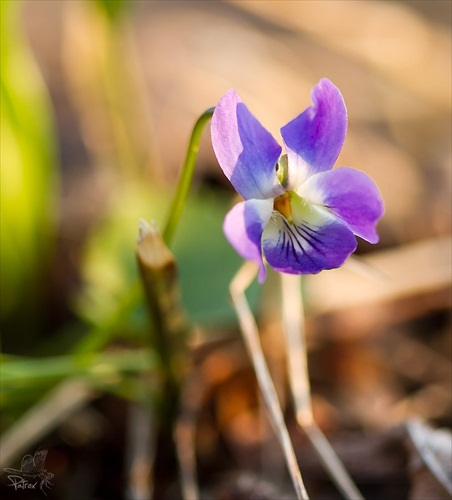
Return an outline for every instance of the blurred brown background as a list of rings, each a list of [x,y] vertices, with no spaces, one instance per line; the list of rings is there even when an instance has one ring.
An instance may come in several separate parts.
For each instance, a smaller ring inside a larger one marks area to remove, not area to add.
[[[381,225],[382,244],[386,246],[450,233],[450,117],[451,95],[450,48],[450,1],[409,2],[301,1],[214,2],[170,1],[130,2],[116,51],[119,61],[135,78],[135,93],[126,97],[133,113],[133,98],[141,99],[140,115],[136,117],[134,138],[147,153],[148,167],[169,182],[174,182],[181,164],[192,124],[201,111],[213,105],[227,89],[234,87],[253,112],[271,132],[278,137],[279,128],[308,105],[311,87],[322,77],[328,77],[342,90],[349,113],[349,134],[337,165],[349,165],[369,173],[380,187],[386,206],[386,216]],[[101,62],[102,24],[95,17],[88,2],[33,1],[24,2],[24,21],[30,41],[52,95],[58,120],[63,167],[75,168],[88,163],[83,150],[97,154],[94,159],[106,161],[110,140],[108,127],[103,128],[102,101],[96,103],[89,91],[95,83],[97,69],[89,65]],[[226,185],[206,137],[198,173]],[[77,192],[80,207],[88,193]]]
[[[414,417],[436,426],[451,426],[451,245],[451,1],[271,1],[127,1],[123,13],[111,24],[87,1],[26,0],[22,2],[21,23],[49,91],[56,121],[60,181],[56,256],[52,265],[48,304],[55,315],[52,334],[74,318],[74,307],[85,320],[99,313],[87,304],[89,293],[75,300],[86,280],[106,281],[85,267],[86,247],[99,223],[121,208],[130,220],[157,217],[165,210],[178,176],[194,120],[233,86],[254,114],[278,138],[279,128],[310,104],[309,93],[319,79],[326,76],[342,91],[349,113],[349,132],[337,165],[355,167],[372,176],[381,191],[387,212],[379,225],[381,240],[376,248],[360,242],[358,253],[364,260],[305,280],[307,323],[314,410],[317,421],[342,451],[352,473],[365,485],[369,498],[443,498],[417,491],[418,477],[409,469],[410,457],[400,443],[407,437],[397,429]],[[196,310],[192,316],[202,324],[201,346],[195,349],[196,371],[210,389],[199,419],[198,456],[201,480],[210,484],[217,498],[247,498],[244,492],[254,488],[266,499],[277,493],[263,489],[254,477],[218,486],[212,478],[230,469],[234,472],[249,469],[280,479],[283,463],[256,394],[253,376],[233,322]],[[265,347],[283,398],[286,393],[281,326],[275,318],[276,293],[271,278],[256,309]],[[119,467],[104,460],[107,453],[119,461],[123,443],[114,441],[123,431],[125,409],[107,398],[94,409],[113,423],[103,442],[103,470],[89,473],[90,458],[79,444],[80,483],[97,484],[94,475],[107,477]],[[204,134],[192,193],[212,193],[231,204],[233,192],[214,159],[208,132]],[[301,451],[312,490],[335,497],[325,484],[319,464],[309,451]],[[195,273],[196,256],[180,261],[181,281]],[[154,189],[154,204],[136,195],[136,185],[145,184]],[[134,221],[123,236],[122,247],[132,248],[136,226]],[[204,287],[202,281],[189,281],[182,290],[190,303],[190,290]],[[60,455],[77,454],[64,448],[47,467],[57,474]],[[70,466],[63,464],[57,485],[70,475]],[[224,245],[218,217],[218,245]],[[119,289],[122,281],[113,273],[112,281]],[[219,266],[216,262],[208,273],[213,276]],[[370,473],[362,464],[375,464]],[[159,188],[164,194],[162,200],[155,194]],[[191,234],[186,225],[179,230]],[[71,499],[69,486],[64,494]]]

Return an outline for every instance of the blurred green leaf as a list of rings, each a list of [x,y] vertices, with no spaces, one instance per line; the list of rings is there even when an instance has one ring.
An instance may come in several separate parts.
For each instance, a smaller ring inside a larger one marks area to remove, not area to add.
[[[0,228],[1,245],[0,256],[1,270],[1,319],[15,312],[25,317],[30,311],[30,306],[37,305],[38,289],[43,284],[39,282],[48,260],[52,244],[55,219],[56,183],[55,139],[50,104],[44,84],[32,57],[22,38],[19,17],[20,2],[6,0],[0,2],[1,42],[1,197]]]
[[[30,402],[42,396],[42,394],[56,383],[67,377],[85,377],[94,385],[104,389],[113,388],[121,385],[125,376],[152,370],[158,368],[158,359],[152,351],[144,349],[109,351],[108,352],[92,356],[76,357],[71,355],[37,358],[29,358],[2,356],[2,365],[1,408],[10,407],[23,400]]]
[[[107,318],[115,316],[118,304],[141,300],[141,288],[135,294],[131,289],[138,280],[138,270],[135,254],[135,243],[138,233],[138,225],[141,218],[153,219],[159,221],[167,204],[164,199],[165,193],[154,192],[148,185],[130,182],[122,185],[112,197],[107,217],[99,223],[88,240],[84,252],[81,269],[84,287],[80,295],[76,298],[74,305],[79,315],[86,321],[94,325],[99,325],[105,322]]]
[[[98,6],[110,20],[115,21],[119,18],[130,5],[127,5],[132,3],[132,0],[92,0],[94,4]]]
[[[134,314],[144,304],[144,295],[139,282],[134,246],[138,231],[139,218],[154,219],[160,227],[169,202],[169,196],[163,191],[157,192],[144,184],[123,185],[110,207],[109,215],[94,232],[87,244],[82,266],[84,286],[74,305],[78,315],[93,327],[77,347],[77,352],[92,352],[102,348],[118,336],[124,337],[132,318],[142,321],[142,327],[148,332],[149,326],[146,316]],[[207,192],[202,192],[189,198],[175,235],[173,249],[179,271],[183,305],[190,319],[204,324],[221,323],[235,324],[235,314],[229,302],[228,289],[230,282],[243,261],[229,245],[222,232],[223,219],[230,205],[230,196],[223,197]],[[251,304],[255,306],[259,298],[260,286],[251,286],[248,296]]]
[[[189,198],[183,215],[176,232],[174,244],[174,252],[179,267],[183,302],[192,319],[203,324],[224,323],[233,324],[237,320],[229,299],[229,286],[231,281],[243,262],[227,241],[223,233],[222,227],[224,218],[231,205],[230,196],[219,196],[215,193],[205,191]],[[247,294],[253,307],[257,304],[260,292],[260,286],[252,285]]]

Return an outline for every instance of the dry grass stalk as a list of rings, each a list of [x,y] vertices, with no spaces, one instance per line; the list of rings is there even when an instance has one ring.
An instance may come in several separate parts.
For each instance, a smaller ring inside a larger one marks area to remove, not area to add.
[[[297,422],[304,431],[313,445],[326,469],[338,488],[347,499],[354,500],[362,500],[362,496],[334,450],[314,420],[312,411],[305,336],[303,306],[301,291],[301,276],[281,274],[282,292],[282,309],[284,328],[286,337],[289,372],[289,380],[296,413]]]
[[[235,310],[238,316],[246,347],[250,356],[256,375],[257,380],[263,397],[270,421],[281,445],[292,481],[295,488],[298,499],[305,500],[309,498],[305,488],[292,444],[284,419],[276,391],[267,366],[260,341],[258,328],[245,296],[245,292],[257,274],[257,269],[254,263],[246,262],[240,269],[232,281],[230,287],[230,293]]]

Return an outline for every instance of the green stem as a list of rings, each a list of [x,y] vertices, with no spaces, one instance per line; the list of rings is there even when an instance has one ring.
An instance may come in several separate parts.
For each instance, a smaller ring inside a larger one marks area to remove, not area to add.
[[[209,108],[197,120],[193,128],[184,163],[176,191],[170,209],[166,225],[163,231],[163,240],[169,245],[182,213],[192,181],[195,165],[199,150],[200,141],[204,127],[211,118],[213,114],[214,108]]]

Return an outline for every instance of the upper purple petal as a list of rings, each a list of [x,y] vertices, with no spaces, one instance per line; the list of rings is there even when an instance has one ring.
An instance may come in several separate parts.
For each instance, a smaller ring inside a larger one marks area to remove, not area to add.
[[[344,221],[353,233],[372,243],[377,243],[379,239],[376,229],[377,220],[383,215],[383,203],[376,185],[365,173],[349,168],[338,168],[333,170],[316,174],[306,180],[299,188],[298,195],[313,203],[324,205]]]
[[[322,79],[314,88],[311,95],[313,104],[302,113],[282,128],[281,133],[288,152],[289,175],[288,188],[296,190],[302,181],[314,173],[331,169],[340,153],[345,138],[347,126],[347,112],[343,98],[339,90],[327,79]]]
[[[325,210],[305,203],[297,210],[293,211],[294,218],[293,223],[289,223],[284,216],[275,211],[262,236],[263,252],[270,266],[278,271],[293,274],[314,274],[323,270],[336,268],[342,265],[347,258],[356,248],[357,244],[353,233],[341,222]]]
[[[261,240],[263,231],[269,220],[273,209],[273,200],[250,200],[236,204],[227,214],[224,221],[223,228],[226,237],[237,252],[245,259],[255,262],[259,267],[259,271],[258,278],[261,283],[265,280],[266,274],[266,269],[263,261],[262,254]]]
[[[236,190],[245,199],[261,199],[274,198],[284,191],[277,178],[275,168],[281,153],[281,147],[271,135],[248,110],[234,90],[229,90],[220,100],[216,107],[212,118],[211,129],[212,142],[214,151],[221,168]]]

